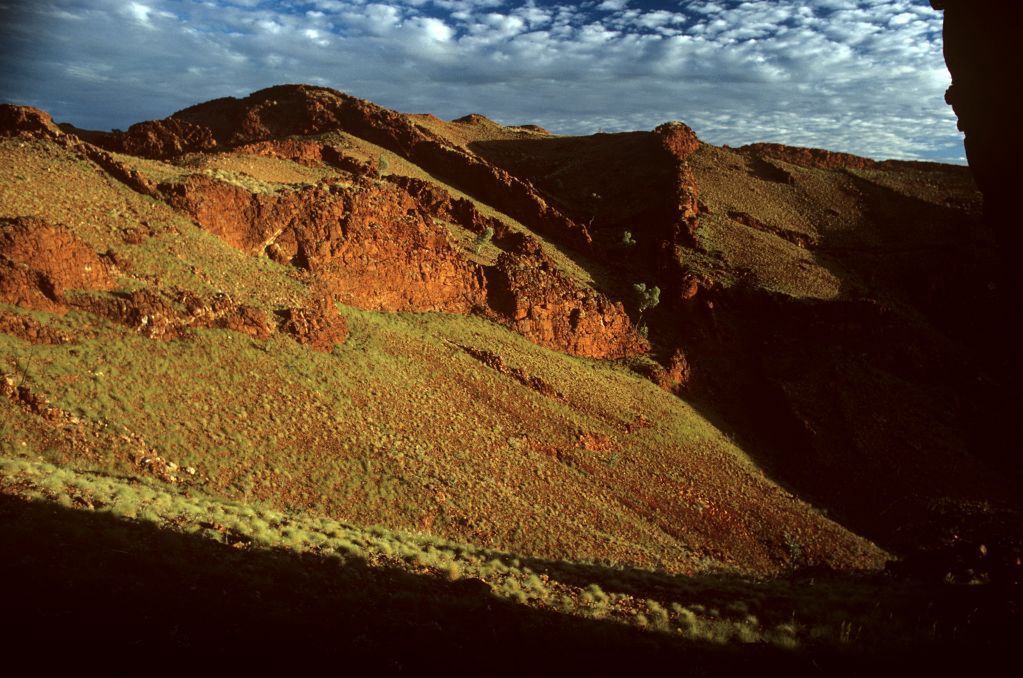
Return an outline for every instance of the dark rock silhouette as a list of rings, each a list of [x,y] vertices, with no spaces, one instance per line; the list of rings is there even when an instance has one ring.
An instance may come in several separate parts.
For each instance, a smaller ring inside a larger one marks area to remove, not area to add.
[[[1016,193],[1021,182],[1020,158],[1023,148],[1018,128],[1020,113],[1018,79],[1023,70],[1023,61],[1018,43],[1019,27],[1023,17],[1023,3],[992,0],[931,0],[932,7],[944,11],[944,55],[953,81],[946,94],[946,100],[956,112],[959,128],[964,132],[967,157],[978,187],[984,193],[986,217],[1006,254],[1018,252],[1023,240],[1016,203]]]

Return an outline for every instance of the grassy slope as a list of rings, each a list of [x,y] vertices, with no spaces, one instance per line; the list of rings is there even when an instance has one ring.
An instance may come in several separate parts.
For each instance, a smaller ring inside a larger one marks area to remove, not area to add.
[[[733,444],[691,408],[619,365],[576,359],[540,348],[482,319],[439,315],[386,315],[345,308],[352,329],[349,340],[329,355],[312,353],[279,336],[264,344],[229,332],[203,330],[180,342],[155,342],[78,312],[40,319],[83,339],[71,345],[33,345],[1,335],[3,370],[69,414],[136,436],[165,459],[196,468],[209,491],[370,523],[426,528],[438,534],[542,556],[608,560],[687,571],[724,567],[765,570],[811,561],[875,567],[884,556],[768,481]],[[236,253],[157,202],[136,195],[86,163],[45,145],[9,148],[28,189],[2,195],[6,214],[34,213],[71,226],[100,251],[113,247],[129,263],[120,284],[228,291],[239,302],[271,308],[294,304],[306,291],[289,269]],[[49,439],[38,451],[51,461],[137,472],[128,449],[108,458]],[[546,382],[557,396],[543,395],[473,359],[461,346],[487,350]],[[135,246],[122,243],[120,232],[137,226],[141,214],[156,235]],[[19,412],[6,413],[7,441],[30,429]],[[42,179],[53,171],[62,173],[61,192]]]
[[[322,627],[369,640],[363,651],[388,653],[387,636],[440,621],[475,640],[479,603],[450,588],[451,581],[482,579],[489,586],[485,618],[521,639],[523,609],[556,616],[537,621],[537,638],[574,629],[590,648],[619,632],[565,620],[598,619],[659,631],[654,642],[680,649],[690,659],[716,643],[741,643],[762,658],[759,642],[812,649],[810,655],[769,655],[776,661],[820,665],[821,653],[847,669],[848,652],[956,639],[948,648],[977,647],[1011,632],[997,617],[988,587],[936,591],[869,580],[833,580],[806,590],[804,582],[753,582],[729,574],[683,578],[653,571],[773,570],[818,561],[877,565],[884,555],[764,478],[742,451],[685,403],[635,376],[626,366],[572,358],[545,350],[482,319],[439,315],[383,314],[344,308],[352,336],[331,354],[314,354],[281,337],[261,342],[226,331],[201,331],[174,342],[157,342],[82,313],[30,315],[79,339],[67,345],[34,345],[0,334],[0,369],[62,410],[54,421],[39,417],[6,400],[0,401],[0,491],[4,541],[20,556],[3,564],[14,576],[51,582],[59,610],[88,610],[80,591],[94,589],[134,602],[140,582],[158,592],[141,609],[160,609],[179,594],[164,585],[164,575],[198,581],[183,598],[189,624],[220,594],[244,601],[226,627],[250,638],[268,621],[381,608],[367,633],[345,621]],[[122,288],[177,286],[201,292],[228,291],[238,301],[271,309],[301,303],[307,288],[292,270],[237,253],[161,204],[127,190],[87,163],[46,143],[5,140],[0,142],[0,214],[36,214],[67,224],[101,252],[111,247],[128,264],[119,279]],[[288,163],[221,159],[202,163],[244,184],[303,180],[305,169]],[[474,360],[460,346],[485,349],[546,382],[559,396],[542,395]],[[151,477],[153,457],[196,469],[171,485]],[[158,638],[173,633],[182,610],[144,617]],[[49,609],[26,597],[23,618],[45,620]],[[146,173],[173,179],[179,169],[138,160]],[[123,235],[141,227],[153,234],[136,245],[125,244]],[[54,548],[77,553],[72,569],[51,552]],[[122,571],[110,565],[110,552],[126,553]],[[302,586],[273,588],[278,576]],[[292,601],[286,610],[277,606],[285,590]],[[419,612],[395,607],[397,595]]]
[[[265,641],[284,648],[296,641],[315,657],[337,656],[391,670],[412,663],[491,658],[502,647],[558,646],[558,656],[545,656],[543,662],[580,666],[675,664],[681,661],[690,669],[730,673],[746,660],[787,672],[857,672],[878,661],[891,668],[890,651],[938,666],[968,650],[994,662],[1018,627],[1004,623],[998,597],[984,587],[963,587],[951,594],[932,586],[906,587],[874,578],[831,577],[822,579],[761,581],[731,576],[679,577],[662,573],[538,559],[438,539],[429,535],[362,527],[309,513],[283,512],[258,502],[237,503],[143,479],[110,477],[24,459],[0,459],[0,539],[17,548],[0,563],[0,574],[22,577],[31,570],[26,584],[6,597],[5,606],[19,621],[4,637],[35,642],[37,628],[50,623],[54,612],[77,630],[61,642],[65,650],[113,635],[126,641],[120,653],[149,652],[158,645],[172,660]],[[528,664],[538,659],[528,651],[508,659]],[[116,598],[116,612],[98,599]]]
[[[699,245],[720,260],[707,271],[728,285],[738,273],[747,272],[758,286],[799,298],[830,300],[867,295],[893,302],[905,301],[905,292],[941,269],[939,255],[942,248],[961,254],[964,248],[978,248],[977,257],[991,259],[982,242],[987,238],[979,223],[980,198],[967,171],[956,168],[930,170],[901,165],[872,170],[826,170],[805,168],[775,160],[775,164],[793,177],[791,183],[774,180],[762,169],[763,161],[723,148],[704,145],[690,160],[706,211],[700,216]],[[753,228],[732,218],[733,212],[753,215],[765,228]],[[809,247],[800,247],[791,240],[802,237]],[[694,257],[691,263],[698,269],[706,262]]]

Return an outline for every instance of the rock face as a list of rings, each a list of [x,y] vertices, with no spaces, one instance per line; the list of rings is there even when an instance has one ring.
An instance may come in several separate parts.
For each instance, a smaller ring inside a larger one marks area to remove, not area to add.
[[[1016,2],[982,2],[975,0],[931,0],[932,7],[944,10],[944,55],[953,81],[945,97],[958,117],[959,128],[965,132],[966,154],[976,182],[985,199],[985,213],[1005,252],[1017,252],[1023,243],[1019,227],[1015,193],[1021,181],[1020,159],[1023,148],[1018,128],[1021,109],[1018,100],[1018,83],[1023,67],[1018,40],[1018,28],[1023,18],[1023,5]]]
[[[168,158],[184,153],[229,148],[294,135],[312,135],[340,129],[350,132],[407,158],[544,234],[582,248],[588,248],[593,240],[586,228],[566,217],[544,199],[529,182],[520,179],[413,123],[409,117],[327,88],[298,85],[283,85],[258,91],[243,99],[222,98],[185,109],[164,120],[140,123],[121,133],[93,134],[75,130],[90,141],[108,149],[151,158]]]
[[[649,350],[649,345],[636,331],[622,305],[592,291],[579,288],[562,274],[533,240],[527,240],[516,252],[502,252],[495,267],[487,269],[487,288],[489,305],[515,330],[538,344],[584,357],[603,358],[619,358],[641,354]]]
[[[491,309],[496,319],[541,345],[576,355],[598,358],[616,358],[644,353],[649,347],[635,330],[623,306],[592,290],[584,289],[558,271],[534,239],[511,231],[504,223],[481,214],[468,200],[453,199],[445,192],[417,180],[396,178],[392,184],[358,180],[352,187],[326,181],[315,187],[262,195],[201,175],[193,175],[180,184],[163,184],[159,188],[170,204],[190,214],[200,225],[249,255],[267,255],[277,261],[309,270],[331,298],[363,308],[390,311],[437,311],[461,313]],[[449,242],[445,228],[431,223],[427,214],[453,221],[478,232],[492,226],[499,241],[509,248],[494,267],[485,268],[465,259]],[[309,320],[297,311],[284,321],[302,337]]]
[[[695,233],[698,226],[699,207],[697,183],[686,161],[699,148],[700,143],[692,129],[680,122],[670,122],[657,127],[653,133],[658,136],[661,147],[672,157],[673,175],[672,184],[666,212],[662,217],[668,226],[667,240],[673,245],[684,244],[695,245]]]
[[[287,309],[280,313],[282,322],[280,330],[290,335],[299,343],[307,345],[314,350],[325,352],[331,351],[335,345],[343,343],[348,336],[348,325],[344,317],[339,314],[335,305],[328,296],[318,296],[308,307]]]
[[[32,309],[56,312],[64,311],[64,293],[65,289],[107,290],[113,288],[114,283],[105,265],[91,247],[64,227],[53,225],[40,218],[30,217],[0,220],[0,300]]]
[[[417,202],[423,212],[435,218],[457,224],[477,234],[483,234],[488,228],[493,230],[493,240],[499,244],[513,235],[511,229],[501,220],[483,215],[470,200],[462,198],[454,198],[446,191],[427,181],[396,175],[390,175],[386,179],[409,193]]]
[[[117,137],[119,142],[117,150],[124,153],[149,157],[169,157],[191,152],[211,151],[217,147],[217,141],[209,130],[205,127],[172,117],[164,120],[143,122],[131,126],[126,133]]]
[[[58,136],[62,134],[61,130],[55,125],[50,115],[32,107],[7,104],[0,104],[0,136],[11,136],[21,133],[26,133],[47,136]]]
[[[328,287],[330,294],[341,302],[375,310],[398,311],[439,311],[466,313],[485,304],[484,280],[479,267],[461,257],[448,242],[445,230],[426,221],[412,196],[396,186],[366,182],[350,187],[328,181],[315,187],[272,194],[252,194],[245,189],[202,176],[191,176],[184,183],[160,186],[169,203],[189,213],[201,226],[248,254],[266,254],[279,262],[306,268]]]
[[[277,329],[269,314],[260,309],[238,304],[225,293],[204,297],[185,290],[177,290],[169,294],[163,294],[151,289],[142,289],[127,293],[117,293],[107,296],[85,297],[75,300],[74,306],[133,329],[138,334],[152,339],[169,340],[181,338],[189,329],[210,328],[226,329],[241,332],[260,340],[266,340]]]

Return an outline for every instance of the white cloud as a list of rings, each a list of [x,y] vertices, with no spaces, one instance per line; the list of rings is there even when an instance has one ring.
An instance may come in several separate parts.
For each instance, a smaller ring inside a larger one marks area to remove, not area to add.
[[[441,20],[430,17],[421,20],[421,25],[427,36],[433,40],[440,42],[447,42],[454,36],[454,30]]]
[[[152,28],[149,15],[153,12],[152,8],[137,2],[130,2],[125,7],[125,11],[129,16],[133,17],[136,22],[148,28]]]
[[[429,111],[450,118],[475,110],[510,123],[534,122],[559,132],[572,133],[653,127],[667,119],[683,119],[709,142],[737,144],[760,140],[825,147],[870,155],[959,159],[963,152],[952,112],[942,101],[948,78],[940,48],[941,17],[923,0],[696,0],[667,4],[609,0],[574,3],[521,0],[313,0],[291,3],[250,0],[150,0],[122,3],[111,0],[54,0],[27,8],[0,29],[0,38],[12,45],[0,58],[0,98],[33,102],[76,124],[107,128],[167,114],[198,101],[284,82],[320,82],[401,110]]]

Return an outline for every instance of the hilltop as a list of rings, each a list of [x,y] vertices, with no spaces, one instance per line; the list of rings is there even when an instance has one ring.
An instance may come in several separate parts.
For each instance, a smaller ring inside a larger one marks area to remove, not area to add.
[[[477,615],[480,601],[502,600],[495,624],[555,630],[580,649],[606,633],[576,622],[599,617],[622,649],[642,646],[646,627],[669,655],[695,642],[771,644],[770,659],[801,666],[795,647],[819,647],[829,657],[854,619],[872,652],[886,652],[885,632],[908,644],[954,639],[967,645],[1008,632],[1001,611],[982,614],[972,629],[958,616],[965,605],[989,610],[989,588],[1018,577],[1019,478],[1008,428],[1010,349],[1000,337],[1006,303],[995,274],[998,251],[981,219],[982,201],[966,167],[866,159],[820,150],[761,144],[732,149],[703,143],[683,122],[666,123],[651,131],[564,138],[532,125],[504,126],[476,113],[451,121],[393,111],[324,87],[287,85],[208,102],[117,132],[82,131],[31,108],[0,105],[0,419],[4,512],[16,518],[6,536],[27,553],[48,553],[28,525],[78,525],[101,542],[139,539],[189,564],[222,544],[258,563],[256,576],[305,576],[302,568],[366,568],[370,600],[400,579],[412,607],[447,597],[454,606],[437,613],[456,626]],[[789,577],[821,578],[856,611],[831,619],[798,588],[776,588]],[[945,594],[943,581],[982,583],[935,607],[932,637],[918,636],[911,620]],[[84,581],[121,590],[102,576],[104,557],[83,553]],[[887,561],[925,582],[905,589],[881,574]],[[361,574],[330,593],[343,608]],[[398,633],[386,611],[373,633]],[[365,656],[383,651],[372,632]],[[329,575],[314,574],[316,588],[331,587]],[[658,289],[656,305],[636,290]],[[891,606],[868,609],[878,594]]]

